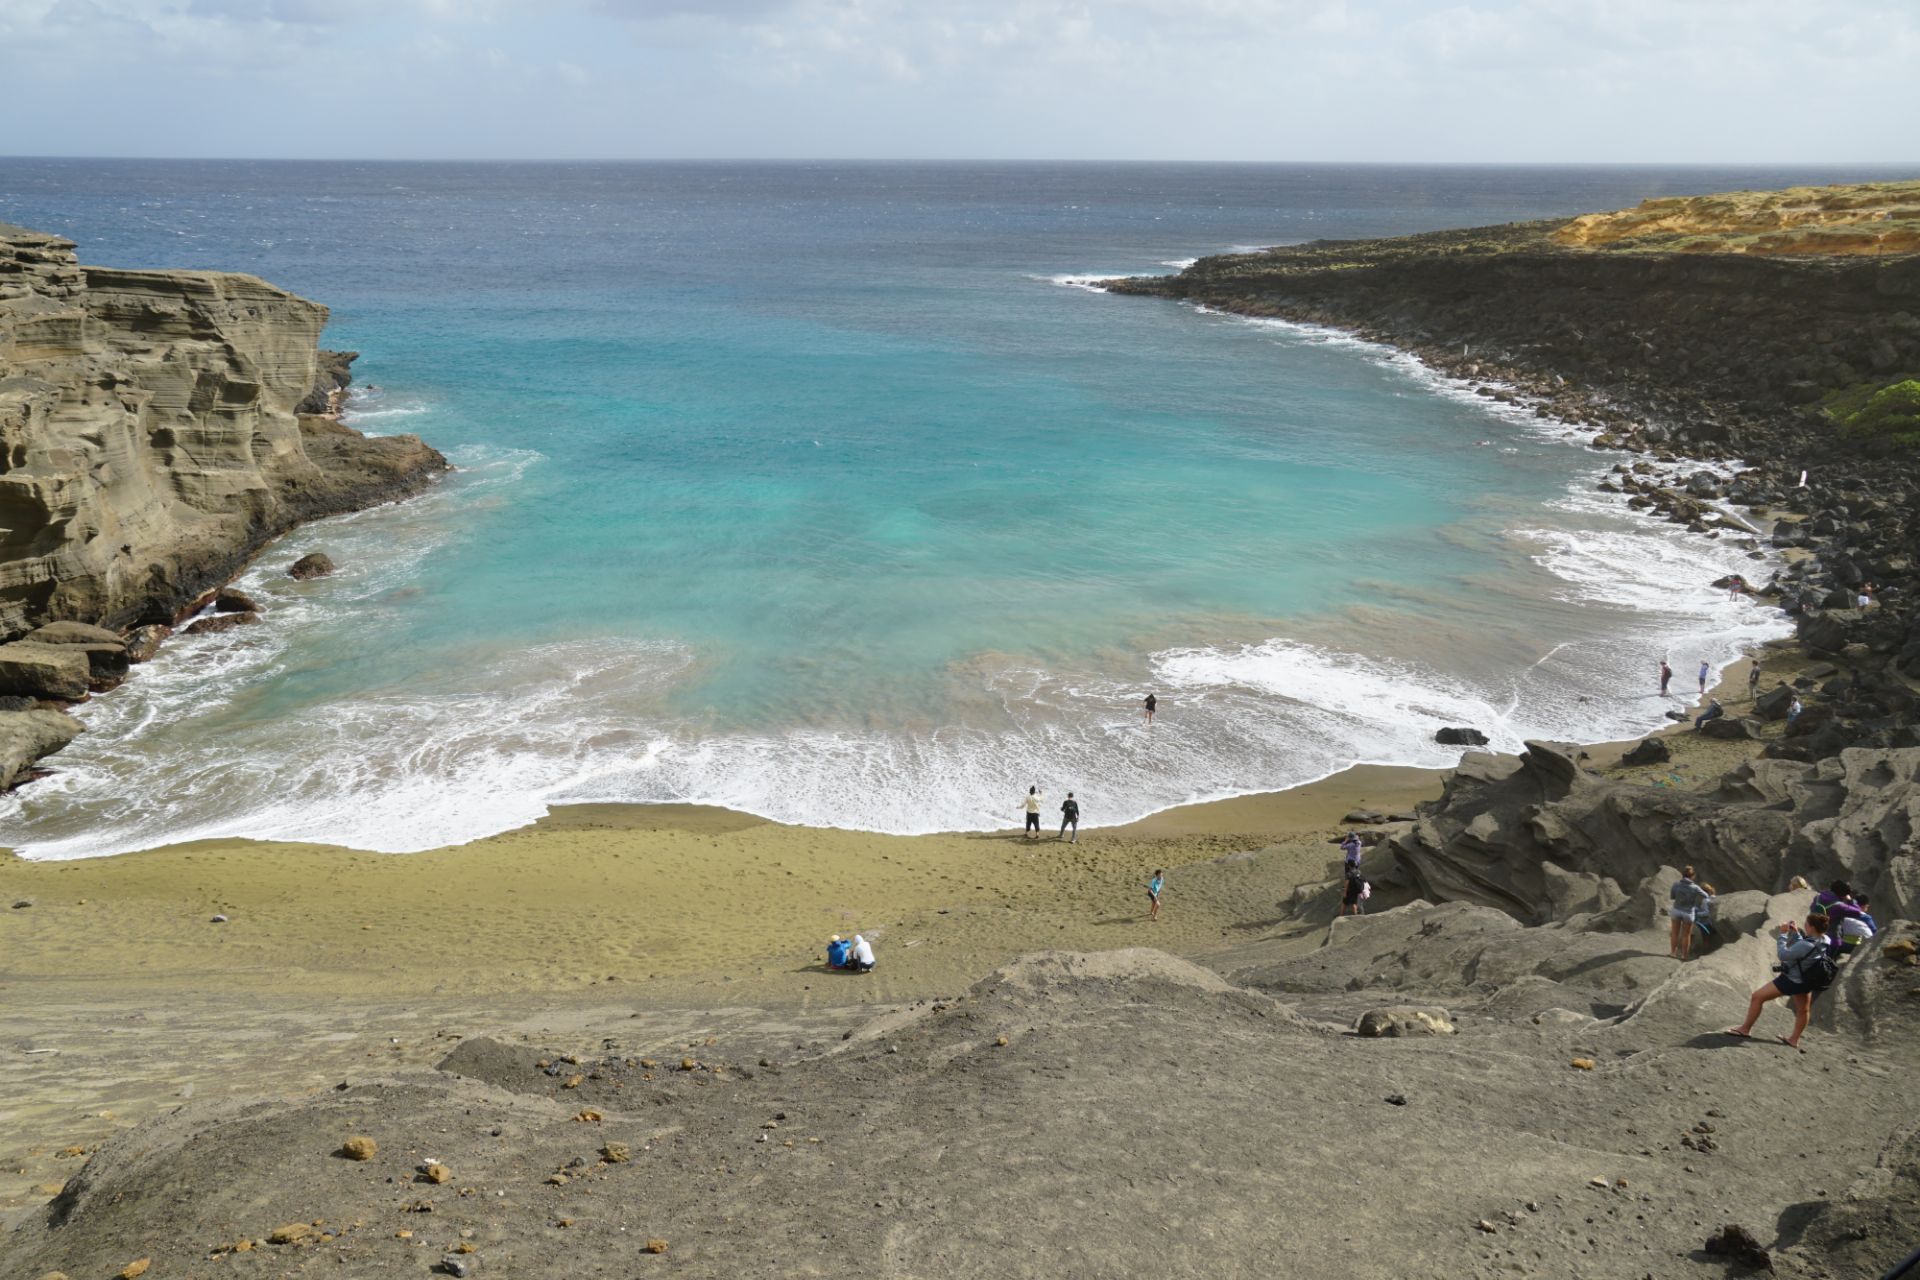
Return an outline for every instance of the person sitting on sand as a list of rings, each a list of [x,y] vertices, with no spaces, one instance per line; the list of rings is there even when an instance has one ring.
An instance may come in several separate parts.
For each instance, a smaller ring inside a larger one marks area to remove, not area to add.
[[[1710,896],[1695,880],[1695,868],[1691,865],[1684,867],[1681,878],[1670,888],[1670,957],[1683,962],[1689,958],[1694,923],[1700,910],[1707,904]]]
[[[1705,710],[1694,720],[1694,729],[1699,730],[1706,722],[1724,717],[1725,711],[1716,699],[1712,699]]]
[[[1081,810],[1073,792],[1070,791],[1061,806],[1062,821],[1058,839],[1066,839],[1069,825],[1073,832],[1070,842],[1077,843],[1077,826]]]
[[[827,963],[830,968],[837,969],[847,967],[852,945],[836,934],[831,936],[827,951]]]
[[[856,934],[853,939],[851,955],[846,966],[851,972],[862,973],[870,972],[874,968],[875,962],[874,954],[870,944],[861,934]]]
[[[1149,920],[1157,921],[1159,915],[1164,878],[1164,871],[1157,868],[1147,886],[1150,904]]]
[[[1792,724],[1804,710],[1803,704],[1797,695],[1790,699],[1787,714],[1787,723]]]
[[[1025,825],[1025,836],[1029,839],[1039,838],[1040,830],[1040,795],[1036,786],[1030,786],[1029,791],[1024,799]]]
[[[1779,963],[1776,967],[1778,976],[1752,994],[1746,1019],[1740,1026],[1728,1029],[1727,1034],[1742,1038],[1748,1038],[1764,1006],[1773,1000],[1787,997],[1796,1019],[1790,1035],[1776,1037],[1781,1043],[1796,1048],[1809,1020],[1813,997],[1825,986],[1816,970],[1820,959],[1828,952],[1824,937],[1829,924],[1828,918],[1815,912],[1806,918],[1804,929],[1786,921],[1778,926],[1776,946]]]

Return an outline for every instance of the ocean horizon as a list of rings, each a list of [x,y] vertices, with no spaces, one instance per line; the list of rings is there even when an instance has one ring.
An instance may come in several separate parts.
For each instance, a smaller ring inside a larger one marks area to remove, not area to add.
[[[1087,826],[1115,825],[1176,805],[1297,786],[1359,763],[1441,766],[1458,759],[1434,730],[1472,725],[1508,752],[1530,738],[1600,742],[1665,725],[1654,668],[1671,659],[1677,693],[1789,627],[1780,612],[1711,587],[1728,572],[1765,579],[1770,560],[1634,512],[1595,484],[1623,455],[1589,449],[1581,433],[1432,374],[1407,355],[1336,332],[1099,292],[1100,278],[1169,271],[1208,253],[1582,213],[1657,195],[1881,177],[1873,168],[769,162],[493,163],[0,160],[0,219],[71,237],[90,264],[249,271],[334,309],[323,345],[362,352],[346,420],[366,432],[417,432],[459,468],[421,498],[309,525],[276,542],[238,584],[263,602],[265,626],[172,641],[122,687],[75,710],[88,728],[42,779],[0,801],[0,841],[30,858],[96,857],[213,836],[308,841],[403,854],[532,823],[555,804],[710,803],[793,823],[911,834],[1013,827],[1025,787],[1078,794]],[[283,569],[312,549],[340,563],[335,577],[295,584]]]

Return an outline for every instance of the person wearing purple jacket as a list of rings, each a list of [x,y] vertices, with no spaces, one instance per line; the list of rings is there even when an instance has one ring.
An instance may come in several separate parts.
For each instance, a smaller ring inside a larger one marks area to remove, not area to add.
[[[1853,891],[1847,881],[1837,880],[1814,898],[1811,910],[1826,915],[1830,922],[1828,941],[1836,954],[1840,953],[1844,935],[1843,922],[1849,919],[1861,919],[1866,915],[1855,902]]]

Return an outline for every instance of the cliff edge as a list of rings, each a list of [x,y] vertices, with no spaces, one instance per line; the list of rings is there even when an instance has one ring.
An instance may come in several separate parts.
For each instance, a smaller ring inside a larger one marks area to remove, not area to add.
[[[117,629],[145,623],[168,623],[239,570],[266,541],[304,521],[412,494],[448,468],[444,457],[414,436],[370,438],[302,408],[336,406],[347,358],[317,348],[329,309],[248,275],[197,271],[127,270],[79,265],[72,241],[0,223],[0,639],[12,639],[52,621],[76,621]]]

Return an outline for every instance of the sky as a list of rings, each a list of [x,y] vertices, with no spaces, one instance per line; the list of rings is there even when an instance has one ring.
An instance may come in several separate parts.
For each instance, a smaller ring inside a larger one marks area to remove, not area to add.
[[[0,154],[157,157],[526,159],[845,158],[1649,163],[1900,162],[1920,158],[1920,2],[1912,0],[1164,0],[25,0],[0,0],[0,46],[7,82],[0,108]]]

